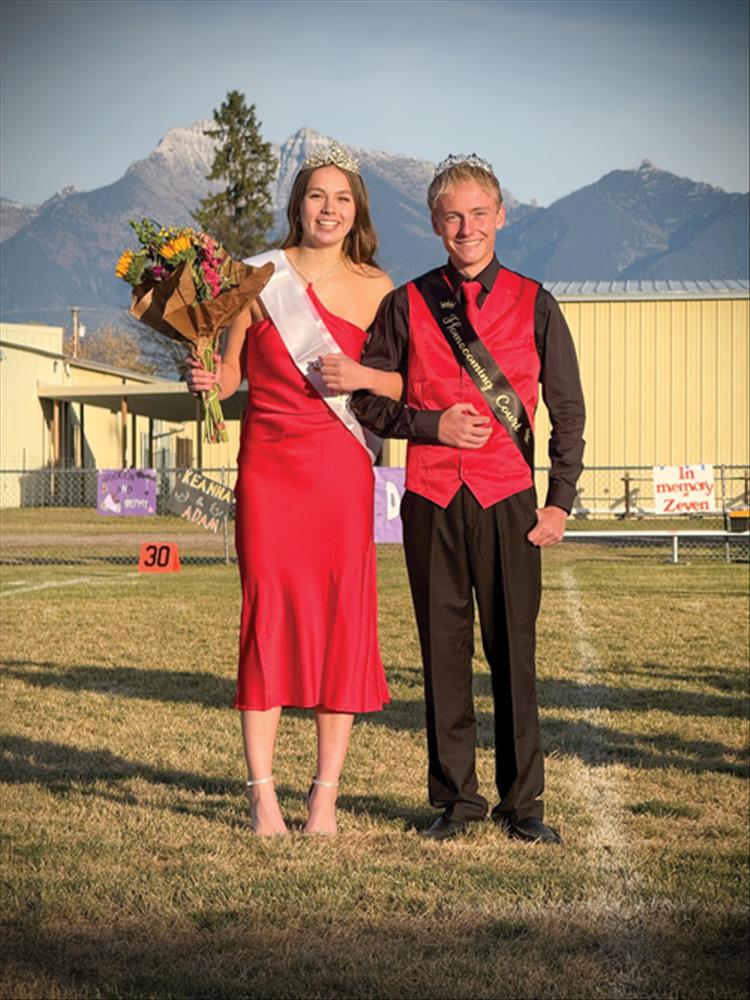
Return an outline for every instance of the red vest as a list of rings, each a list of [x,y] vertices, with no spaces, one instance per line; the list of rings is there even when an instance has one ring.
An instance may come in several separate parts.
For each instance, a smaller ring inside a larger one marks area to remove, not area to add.
[[[444,410],[457,402],[471,402],[477,411],[490,417],[493,434],[482,448],[475,450],[448,446],[408,443],[406,467],[406,488],[446,508],[462,484],[466,484],[484,509],[533,485],[532,472],[505,429],[493,414],[469,375],[457,361],[449,344],[413,283],[407,286],[410,318],[407,390],[407,405],[419,410]],[[526,409],[532,428],[537,404],[540,363],[535,344],[534,329],[535,305],[539,284],[502,267],[479,312],[477,332],[512,385]],[[451,290],[446,278],[446,292]]]

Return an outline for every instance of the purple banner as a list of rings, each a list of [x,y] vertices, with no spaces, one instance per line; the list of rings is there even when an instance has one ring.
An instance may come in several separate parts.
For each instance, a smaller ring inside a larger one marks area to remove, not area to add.
[[[117,516],[143,516],[154,515],[156,511],[156,469],[112,469],[114,470],[99,470],[97,480],[97,512],[102,515]]]
[[[374,472],[375,476],[374,539],[376,543],[386,542],[395,543],[402,543],[402,523],[400,517],[400,503],[404,492],[405,468],[395,468],[375,467]]]

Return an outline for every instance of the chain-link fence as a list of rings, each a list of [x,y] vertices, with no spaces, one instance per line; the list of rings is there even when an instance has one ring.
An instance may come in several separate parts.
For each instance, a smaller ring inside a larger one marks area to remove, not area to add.
[[[176,543],[182,563],[229,563],[235,559],[233,514],[220,519],[217,532],[206,530],[168,512],[166,506],[178,476],[184,470],[162,469],[156,471],[156,513],[148,516],[104,516],[97,511],[98,469],[0,470],[0,562],[6,565],[37,563],[75,565],[94,564],[137,565],[142,543]],[[229,487],[233,486],[237,472],[226,468],[202,469],[202,474]]]
[[[592,531],[571,529],[566,532],[564,545],[578,556],[593,559],[606,559],[615,556],[622,559],[640,559],[647,558],[653,561],[681,564],[705,560],[727,563],[748,563],[750,551],[750,538],[747,533],[736,529],[724,530],[685,530],[673,529],[651,530],[634,525],[628,530]]]
[[[598,466],[585,469],[580,479],[573,513],[578,517],[595,518],[673,518],[670,514],[663,515],[654,513],[655,502],[653,466]],[[750,467],[726,464],[713,466],[716,510],[723,513],[736,508],[747,509],[750,504]],[[538,469],[537,474],[537,485],[543,494],[546,470]]]
[[[6,565],[38,564],[79,565],[105,564],[135,566],[138,562],[142,543],[176,543],[182,563],[229,563],[235,561],[233,515],[221,519],[216,534],[169,513],[165,507],[181,469],[157,469],[157,511],[151,516],[103,516],[97,512],[97,469],[70,469],[0,470],[0,562]],[[708,516],[684,515],[665,520],[648,513],[654,499],[645,467],[625,469],[593,468],[586,471],[566,536],[566,548],[583,558],[643,558],[660,561],[681,562],[706,559],[725,563],[748,561],[748,468],[735,466],[715,466],[717,510]],[[237,471],[229,468],[203,469],[202,474],[231,488]],[[539,470],[539,485],[543,490],[544,470]],[[610,505],[603,504],[602,497],[615,497]],[[624,492],[615,492],[617,482]]]

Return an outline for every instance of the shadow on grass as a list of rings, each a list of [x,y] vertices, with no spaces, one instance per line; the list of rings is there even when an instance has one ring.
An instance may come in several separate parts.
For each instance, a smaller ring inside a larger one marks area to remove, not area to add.
[[[64,665],[50,661],[6,660],[1,661],[4,675],[38,687],[52,687],[70,691],[88,691],[120,697],[156,700],[166,702],[191,703],[210,708],[231,708],[235,692],[235,681],[207,673],[190,671],[172,671],[149,668],[143,669],[128,666]]]
[[[90,664],[65,664],[52,661],[38,661],[19,659],[4,659],[0,661],[4,675],[38,687],[50,687],[73,691],[87,691],[129,698],[139,698],[179,703],[183,702],[192,703],[211,708],[225,708],[232,705],[235,693],[235,680],[197,671],[175,671],[127,666],[105,666]],[[416,690],[416,698],[421,706],[422,690],[421,668],[386,667],[390,685]],[[423,721],[425,711],[421,708],[420,726]]]
[[[581,996],[582,976],[594,988],[585,995],[599,998],[625,996],[709,996],[717,982],[725,999],[746,996],[745,917],[730,913],[713,919],[697,912],[689,925],[672,922],[593,920],[587,911],[572,915],[546,914],[544,918],[476,918],[469,924],[398,914],[312,913],[299,903],[304,924],[240,905],[219,908],[201,907],[133,923],[103,923],[97,931],[87,924],[47,927],[31,913],[14,923],[5,918],[6,995],[43,995],[42,988],[72,996],[274,998],[411,997],[460,998]]]
[[[435,819],[437,815],[434,809],[427,807],[412,807],[400,801],[375,795],[368,795],[356,796],[340,794],[337,800],[337,808],[357,817],[371,817],[375,819],[388,820],[392,822],[401,822],[405,831],[421,831],[429,826]]]
[[[181,814],[189,814],[235,826],[247,826],[240,780],[230,778],[215,778],[186,771],[157,767],[117,755],[105,748],[92,750],[19,736],[3,735],[0,739],[0,776],[6,784],[37,784],[58,795],[79,794],[95,795],[125,805],[136,805],[139,801],[127,784],[130,779],[142,779],[153,785],[190,793],[191,797],[157,806]],[[374,795],[361,796],[341,795],[338,801],[339,809],[355,816],[365,816],[392,821],[401,821],[406,829],[420,829],[434,818],[429,810],[411,807],[396,800]],[[295,800],[304,808],[307,791],[280,785],[277,789],[280,799]]]
[[[746,776],[749,770],[744,754],[718,741],[680,738],[670,733],[641,734],[582,721],[546,719],[541,730],[546,751],[576,756],[591,766],[618,763],[653,769],[670,766],[693,772],[711,771]],[[81,665],[64,668],[52,662],[5,660],[5,673],[29,684],[77,691],[88,690],[115,696],[197,704],[215,708],[229,708],[234,694],[234,682],[206,673]],[[645,688],[627,688],[543,678],[538,683],[540,705],[549,708],[601,708],[619,711],[643,711],[656,709],[678,715],[743,718],[747,715],[747,702],[741,698]],[[395,699],[380,713],[368,713],[361,721],[396,732],[424,733],[424,705],[416,690],[414,699]],[[491,748],[494,744],[492,713],[478,712],[478,747]],[[487,674],[475,674],[474,683],[476,695],[491,695],[491,681]],[[395,819],[392,807],[381,800],[376,815]],[[425,817],[416,813],[408,820],[418,826]],[[192,774],[193,787],[203,787],[201,777]],[[400,670],[405,677],[415,672]],[[179,784],[179,778],[164,783]]]
[[[730,718],[748,718],[748,703],[746,698],[703,693],[699,691],[669,690],[664,688],[611,686],[606,684],[551,678],[539,678],[537,684],[539,704],[546,707],[567,708],[598,708],[616,711],[638,712],[655,710],[678,715]],[[478,693],[491,695],[490,677],[481,674]],[[659,677],[659,669],[655,667],[654,676]],[[627,675],[627,668],[623,667],[623,674]]]
[[[96,794],[126,804],[134,804],[137,800],[127,787],[118,785],[132,779],[143,779],[153,784],[205,795],[219,796],[236,795],[240,790],[238,781],[232,779],[214,778],[185,771],[157,767],[116,755],[106,748],[92,750],[14,735],[1,735],[0,740],[1,775],[4,782],[11,784],[37,784],[56,794],[66,795],[72,792]],[[208,812],[214,814],[220,806],[220,801],[209,805]],[[106,782],[107,789],[91,787]]]
[[[207,707],[224,708],[233,704],[235,679],[223,678],[204,672],[143,669],[129,666],[65,665],[49,661],[6,659],[1,661],[5,675],[35,686],[77,691],[85,690],[122,697],[192,703]],[[537,684],[539,703],[545,707],[568,708],[599,708],[617,711],[660,711],[681,715],[734,718],[748,718],[749,707],[747,697],[645,687],[625,687],[555,678],[539,678]],[[640,674],[663,680],[691,681],[738,693],[747,689],[747,677],[740,672],[726,672],[710,667],[696,667],[694,673],[674,673],[662,664],[648,664],[638,667],[622,664],[622,675]],[[387,669],[391,686],[405,686],[419,693],[415,701],[393,702],[385,709],[390,727],[399,730],[424,727],[424,710],[420,700],[422,685],[421,672],[400,667]],[[474,691],[476,696],[492,696],[490,675],[474,673]],[[618,672],[617,665],[608,672]]]
[[[608,673],[622,672],[632,676],[645,676],[665,682],[674,681],[714,688],[721,691],[737,692],[746,695],[750,692],[750,684],[746,668],[739,666],[735,668],[727,668],[700,666],[688,671],[677,671],[662,664],[647,662],[639,665],[627,664],[614,664],[607,669]]]
[[[572,722],[565,720],[545,719],[542,726],[542,740],[547,754],[558,754],[577,757],[589,765],[598,766],[618,763],[645,769],[673,768],[694,773],[715,772],[746,778],[750,772],[745,751],[732,748],[713,740],[679,738],[672,734],[652,733],[632,733],[583,721]]]
[[[747,777],[749,772],[746,754],[717,741],[697,739],[691,740],[678,737],[673,734],[631,732],[584,721],[572,721],[546,718],[542,722],[542,742],[547,755],[560,754],[576,757],[588,765],[599,766],[619,763],[639,768],[656,769],[670,767],[695,773],[714,772]],[[369,724],[396,730],[423,731],[423,709],[419,706],[419,722],[415,703],[394,701],[388,706],[382,719],[370,717]],[[477,712],[477,747],[491,750],[494,746],[494,716],[488,712]]]

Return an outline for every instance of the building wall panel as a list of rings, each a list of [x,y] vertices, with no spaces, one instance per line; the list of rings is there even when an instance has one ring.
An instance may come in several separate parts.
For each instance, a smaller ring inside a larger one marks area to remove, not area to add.
[[[45,464],[49,445],[47,428],[36,392],[36,385],[40,382],[51,384],[63,384],[63,362],[52,357],[24,350],[24,345],[52,352],[62,340],[62,328],[42,328],[28,327],[17,324],[1,324],[0,337],[3,341],[3,357],[0,363],[0,404],[3,408],[0,423],[0,466],[5,469],[33,469]],[[11,335],[16,336],[20,347],[10,342]],[[49,336],[44,336],[45,329],[49,332]]]
[[[747,456],[749,451],[750,417],[750,391],[748,385],[748,374],[750,367],[748,328],[748,302],[733,302],[732,323],[733,334],[732,341],[733,346],[730,419],[731,423],[730,439],[732,443],[731,448],[733,454]],[[744,458],[737,461],[748,461]]]

